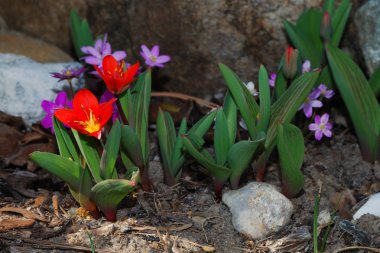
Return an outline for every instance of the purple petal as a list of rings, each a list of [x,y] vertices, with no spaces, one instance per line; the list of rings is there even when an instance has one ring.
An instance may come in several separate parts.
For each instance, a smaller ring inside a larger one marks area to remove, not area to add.
[[[158,56],[156,62],[159,64],[165,63],[171,60],[171,59],[170,57],[166,55],[161,55],[163,56]]]
[[[99,51],[97,52],[101,51],[103,44],[103,43],[102,39],[97,39],[93,48],[97,51]]]
[[[321,122],[322,124],[326,124],[328,122],[329,118],[329,114],[327,113],[326,113],[322,115],[321,118]]]
[[[322,84],[321,83],[318,87],[318,89],[322,91],[323,90],[327,90],[327,89],[326,85]]]
[[[316,115],[314,119],[316,124],[320,125],[321,123],[321,119],[319,115]]]
[[[101,54],[102,52],[102,57],[104,57],[111,54],[111,45],[109,43],[105,43],[107,44],[103,45],[103,48]]]
[[[321,90],[317,89],[315,89],[309,94],[308,98],[309,96],[309,99],[313,100],[317,99],[320,95],[321,94]]]
[[[329,99],[334,96],[334,91],[332,90],[328,90],[326,91],[324,96]]]
[[[312,106],[308,105],[310,104],[305,104],[303,107],[303,109],[304,113],[307,118],[310,118],[312,114]]]
[[[323,106],[323,103],[321,101],[317,100],[314,100],[310,101],[311,108],[312,107],[319,108]]]
[[[331,137],[332,136],[332,132],[328,129],[324,129],[323,132],[323,134],[327,137]]]
[[[94,65],[98,65],[102,64],[102,62],[100,58],[92,56],[88,56],[84,58],[84,59],[87,64]]]
[[[83,46],[82,48],[81,46],[81,51],[86,54],[89,54],[88,48],[90,48],[90,46]]]
[[[89,54],[98,58],[101,59],[102,56],[101,55],[96,49],[92,47],[88,47],[88,54]]]
[[[116,52],[112,53],[112,56],[118,61],[120,61],[127,57],[127,55],[125,51],[114,51]]]
[[[146,45],[142,45],[141,48],[144,55],[148,58],[152,55],[150,51],[147,47]]]
[[[153,46],[153,47],[151,51],[151,54],[157,57],[159,56],[159,47],[160,46],[157,45]]]
[[[155,66],[159,68],[163,68],[164,66],[164,65],[159,63],[155,63]]]
[[[44,100],[41,102],[41,106],[43,110],[49,114],[49,113],[52,114],[53,110],[54,112],[55,104],[53,102],[45,100]]]
[[[309,60],[307,60],[303,63],[302,68],[302,73],[309,72],[311,69],[311,64]]]
[[[311,123],[311,125],[310,123],[308,127],[310,131],[317,131],[319,129],[319,125],[314,123]]]
[[[333,126],[332,123],[329,122],[325,124],[325,128],[328,129],[332,129]]]
[[[67,95],[64,91],[60,91],[62,92],[59,92],[55,100],[55,103],[56,107],[61,106],[63,108],[66,104],[67,99]]]
[[[41,121],[41,125],[46,129],[51,128],[53,127],[52,116],[53,115],[46,115]]]
[[[319,141],[321,140],[323,136],[323,132],[319,130],[315,132],[315,139]]]

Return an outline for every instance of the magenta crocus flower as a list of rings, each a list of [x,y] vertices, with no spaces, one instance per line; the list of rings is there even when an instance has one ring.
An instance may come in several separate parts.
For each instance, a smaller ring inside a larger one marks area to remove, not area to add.
[[[71,108],[72,104],[71,101],[68,101],[66,92],[62,91],[58,93],[56,98],[54,102],[46,100],[41,101],[41,106],[42,108],[46,113],[45,117],[41,120],[41,125],[46,129],[52,128],[51,129],[51,131],[54,135],[53,118],[53,117],[55,110],[63,108]]]
[[[81,68],[69,68],[65,69],[60,72],[56,72],[50,73],[52,77],[59,79],[58,82],[62,81],[63,80],[70,80],[74,78],[79,78],[81,74],[85,71],[85,68],[83,67]]]
[[[85,46],[81,48],[82,52],[88,55],[88,56],[83,57],[86,63],[92,65],[97,65],[100,69],[102,65],[103,58],[108,55],[112,55],[117,61],[120,61],[124,59],[127,55],[125,51],[115,51],[113,54],[111,51],[111,46],[107,41],[107,34],[105,34],[102,41],[102,39],[97,39],[95,43],[94,47],[90,46]]]
[[[312,116],[313,108],[319,108],[323,106],[322,102],[317,99],[319,97],[319,93],[315,92],[315,89],[307,98],[305,102],[303,103],[299,109],[299,110],[303,109],[303,111],[306,117],[309,118]]]
[[[107,89],[100,98],[99,103],[104,103],[109,101],[114,98],[116,97]],[[120,117],[118,109],[116,103],[113,103],[112,116],[112,122],[115,122],[116,119],[119,119],[119,121],[121,120]]]
[[[157,45],[153,46],[151,50],[145,45],[142,45],[140,54],[145,60],[146,65],[150,67],[158,67],[162,68],[164,65],[164,63],[166,63],[170,61],[172,59],[167,55],[159,55],[159,46]]]
[[[309,130],[315,132],[315,139],[319,141],[321,140],[323,136],[329,137],[329,139],[332,135],[331,128],[332,130],[332,125],[329,121],[329,114],[326,113],[321,116],[317,115],[315,117],[315,123],[311,123],[309,126]]]
[[[302,65],[302,73],[309,72],[311,71],[311,62],[309,60],[305,60],[303,64]]]
[[[269,83],[270,87],[274,88],[275,86],[276,79],[277,77],[276,73],[272,73],[270,74]]]
[[[320,84],[318,88],[319,92],[320,90],[320,95],[328,99],[330,99],[332,96],[333,98],[334,92],[333,90],[328,90],[326,86],[327,85],[321,84]]]

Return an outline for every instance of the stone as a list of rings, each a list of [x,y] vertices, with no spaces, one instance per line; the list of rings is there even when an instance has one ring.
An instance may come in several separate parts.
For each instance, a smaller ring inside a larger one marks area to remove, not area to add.
[[[33,38],[22,33],[11,31],[4,31],[0,33],[0,53],[8,53],[26,56],[36,61],[43,63],[47,63],[54,62],[54,63],[61,62],[68,62],[73,61],[73,58],[65,52],[57,47],[51,44],[45,42],[38,39]]]
[[[357,28],[359,44],[368,70],[369,74],[372,74],[380,64],[380,49],[378,45],[380,44],[380,19],[378,18],[380,14],[380,1],[376,0],[370,0],[363,5],[359,8],[355,15],[354,21]]]
[[[173,59],[165,68],[160,70],[153,88],[157,89],[181,92],[204,97],[226,87],[218,68],[218,63],[224,63],[236,71],[243,81],[256,81],[258,68],[262,62],[271,71],[275,71],[287,44],[283,28],[283,20],[289,20],[294,21],[305,8],[320,6],[323,0],[243,0],[226,0],[204,1],[180,0],[113,0],[111,4],[106,1],[88,0],[58,0],[54,1],[48,0],[31,1],[19,0],[2,0],[0,4],[0,13],[10,29],[18,30],[58,46],[62,49],[73,54],[73,49],[70,37],[69,14],[72,9],[77,9],[80,15],[88,20],[92,31],[95,36],[102,35],[107,32],[112,48],[116,50],[126,49],[128,54],[128,61],[132,62],[139,59],[140,44],[145,44],[151,47],[156,44],[160,45],[162,53],[170,55]],[[45,15],[35,15],[43,9]]]
[[[370,214],[376,216],[380,218],[380,208],[379,210],[380,202],[380,192],[370,196],[366,202],[357,210],[353,216],[353,219],[356,220],[360,218],[362,216],[366,214]]]
[[[267,183],[257,182],[251,182],[240,189],[229,191],[223,194],[222,200],[229,208],[232,214],[232,222],[235,229],[241,233],[254,239],[261,239],[273,232],[276,232],[282,229],[289,221],[293,212],[293,206],[290,200],[280,193],[274,186]]]
[[[0,105],[1,111],[14,116],[21,116],[26,124],[30,125],[37,122],[43,118],[45,114],[40,105],[43,99],[53,101],[56,96],[56,91],[67,90],[68,84],[64,81],[60,82],[49,74],[52,72],[59,72],[65,68],[70,67],[82,67],[79,63],[74,62],[60,63],[46,63],[44,64],[36,62],[29,58],[23,56],[11,54],[0,54],[0,78],[1,82],[0,97]],[[84,82],[82,81],[73,80],[74,87],[77,88]]]

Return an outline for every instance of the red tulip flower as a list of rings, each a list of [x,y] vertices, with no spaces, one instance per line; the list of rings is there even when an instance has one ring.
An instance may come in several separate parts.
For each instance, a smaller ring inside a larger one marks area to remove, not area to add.
[[[93,66],[101,76],[110,92],[116,95],[119,94],[129,87],[129,84],[135,80],[135,76],[139,68],[139,64],[138,62],[125,70],[125,65],[124,61],[118,62],[112,55],[108,55],[104,57],[102,64],[102,69],[95,65]]]
[[[81,133],[100,139],[101,135],[101,131],[104,126],[112,115],[112,109],[113,111],[112,103],[117,100],[114,98],[107,102],[99,104],[97,99],[93,93],[86,89],[81,89],[83,90],[78,91],[73,100],[73,109],[57,109],[54,114],[57,119],[68,126],[76,130]]]

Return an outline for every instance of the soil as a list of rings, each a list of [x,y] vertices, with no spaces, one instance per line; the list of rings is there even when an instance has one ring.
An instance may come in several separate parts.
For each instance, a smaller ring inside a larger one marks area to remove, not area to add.
[[[156,146],[153,142],[151,168],[154,185],[154,192],[148,193],[140,191],[129,197],[122,204],[118,212],[118,221],[114,223],[107,222],[104,218],[94,220],[80,209],[69,193],[67,187],[53,176],[29,163],[23,151],[32,149],[31,144],[37,150],[42,147],[54,153],[54,146],[50,135],[36,127],[30,131],[26,131],[9,119],[1,123],[16,131],[17,140],[22,133],[24,142],[9,142],[13,149],[13,154],[2,154],[0,172],[0,252],[90,252],[93,245],[96,252],[237,252],[312,252],[312,229],[315,197],[320,193],[318,230],[322,235],[331,228],[326,245],[326,252],[342,252],[346,247],[361,246],[345,252],[378,252],[373,249],[380,246],[380,219],[370,215],[365,215],[354,224],[350,222],[354,211],[359,207],[368,196],[380,190],[380,164],[370,164],[362,160],[356,138],[348,131],[344,130],[330,140],[321,143],[312,141],[307,144],[303,169],[305,180],[304,191],[297,197],[292,199],[295,211],[289,224],[280,231],[262,240],[255,241],[234,231],[228,207],[215,201],[210,179],[195,163],[189,162],[185,167],[182,179],[177,185],[170,187],[162,183],[162,174]],[[280,187],[279,165],[274,162],[268,165],[266,181]],[[13,212],[1,211],[4,207],[17,207]],[[12,140],[11,133],[5,138]],[[6,228],[6,221],[12,221]],[[226,186],[223,191],[230,190]],[[27,142],[24,135],[28,135]]]

